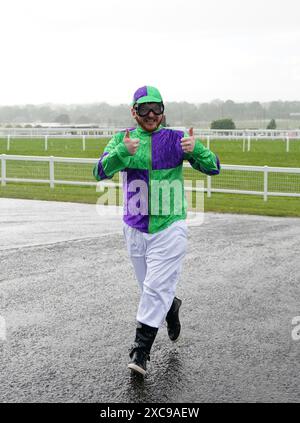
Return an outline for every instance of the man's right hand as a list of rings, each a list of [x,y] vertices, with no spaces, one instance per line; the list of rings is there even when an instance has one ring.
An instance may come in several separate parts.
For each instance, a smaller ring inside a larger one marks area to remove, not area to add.
[[[130,136],[129,131],[127,128],[124,138],[124,143],[128,150],[131,155],[134,155],[139,147],[140,139],[131,139]]]

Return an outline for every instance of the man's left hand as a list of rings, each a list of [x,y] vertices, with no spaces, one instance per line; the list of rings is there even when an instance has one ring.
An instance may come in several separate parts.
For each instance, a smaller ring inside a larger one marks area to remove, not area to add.
[[[184,153],[189,153],[193,152],[195,145],[195,140],[196,142],[193,132],[193,128],[190,128],[188,132],[189,132],[189,137],[186,137],[181,139],[181,143],[182,149]]]

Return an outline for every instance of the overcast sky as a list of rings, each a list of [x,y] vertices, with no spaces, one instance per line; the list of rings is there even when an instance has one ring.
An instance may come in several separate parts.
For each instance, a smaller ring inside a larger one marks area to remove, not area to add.
[[[2,0],[0,8],[1,18],[0,32],[1,46],[0,87],[0,104],[80,103],[105,101],[112,104],[130,102],[135,89],[144,85],[153,85],[159,88],[165,101],[188,101],[198,103],[218,98],[240,101],[300,100],[300,0],[294,0],[154,0],[25,0]]]

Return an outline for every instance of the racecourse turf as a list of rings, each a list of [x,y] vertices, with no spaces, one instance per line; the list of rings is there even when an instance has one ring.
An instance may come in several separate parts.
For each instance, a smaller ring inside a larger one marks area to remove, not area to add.
[[[286,153],[286,144],[284,140],[273,140],[251,140],[251,151],[243,151],[243,140],[214,140],[210,141],[210,147],[219,157],[222,164],[230,164],[255,166],[300,167],[300,140],[290,140],[290,151]],[[267,203],[263,200],[262,196],[218,193],[212,193],[211,198],[205,197],[205,211],[257,214],[280,216],[300,216],[300,198],[269,196]],[[39,156],[72,157],[85,158],[98,158],[103,151],[109,139],[86,139],[86,150],[82,151],[82,139],[54,139],[48,138],[48,148],[46,152],[44,139],[11,139],[9,152],[7,149],[7,140],[3,138],[0,141],[0,154]],[[36,183],[14,183],[10,182],[4,187],[0,187],[0,197],[22,198],[91,203],[96,203],[99,195],[94,187],[61,185],[57,184],[54,189],[50,189],[49,185]],[[212,178],[212,188],[242,189],[253,191],[263,191],[263,174],[259,172],[240,172],[223,170],[220,175]],[[49,179],[49,167],[48,163],[39,162],[7,161],[6,177],[42,179]],[[93,182],[92,169],[94,165],[86,164],[79,164],[55,163],[55,179],[68,181],[73,180],[88,181]],[[269,175],[269,191],[280,192],[299,192],[300,175],[275,173]],[[194,181],[200,178],[206,183],[207,177],[189,168],[185,172],[185,178]],[[118,174],[114,179],[118,181]],[[206,141],[202,142],[206,145]]]

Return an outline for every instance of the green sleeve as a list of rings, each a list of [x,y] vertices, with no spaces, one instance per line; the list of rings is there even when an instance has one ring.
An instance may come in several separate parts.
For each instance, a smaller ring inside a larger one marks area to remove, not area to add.
[[[105,148],[103,153],[99,160],[96,164],[94,168],[93,173],[94,177],[99,181],[108,178],[113,178],[114,174],[125,169],[129,164],[132,157],[129,152],[123,141],[124,133],[119,133],[114,135]]]
[[[184,159],[189,161],[191,165],[194,169],[206,174],[211,175],[216,175],[220,173],[220,163],[219,159],[212,151],[207,148],[198,140],[196,140],[194,149],[192,153],[184,153]],[[183,136],[187,137],[190,135],[186,134]]]

